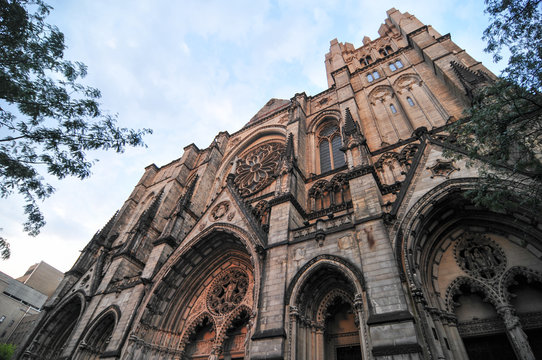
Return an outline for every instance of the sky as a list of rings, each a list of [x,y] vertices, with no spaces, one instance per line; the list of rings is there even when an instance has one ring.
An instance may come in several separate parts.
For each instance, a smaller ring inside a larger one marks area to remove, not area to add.
[[[16,196],[0,200],[0,235],[11,243],[10,260],[0,260],[0,270],[14,277],[22,276],[28,267],[42,260],[64,272],[68,271],[90,239],[124,203],[148,165],[162,166],[182,156],[183,148],[192,143],[202,149],[208,146],[219,131],[236,132],[271,98],[289,99],[297,93],[304,92],[310,96],[327,89],[324,59],[332,39],[361,46],[363,37],[378,38],[378,29],[386,17],[386,11],[393,7],[416,16],[422,23],[431,25],[443,35],[450,33],[453,41],[496,74],[505,66],[504,62],[493,64],[491,55],[482,52],[486,43],[480,38],[489,21],[483,13],[483,0],[417,0],[387,1],[282,0],[212,1],[116,0],[48,0],[54,9],[46,20],[64,32],[67,47],[64,58],[83,62],[88,66],[88,74],[82,83],[100,89],[102,108],[118,116],[119,126],[134,128],[152,128],[154,133],[145,137],[147,148],[128,149],[124,154],[96,151],[87,155],[96,161],[90,178],[83,180],[46,178],[56,189],[55,193],[40,205],[48,223],[37,237],[30,237],[21,230],[24,219],[22,199]]]

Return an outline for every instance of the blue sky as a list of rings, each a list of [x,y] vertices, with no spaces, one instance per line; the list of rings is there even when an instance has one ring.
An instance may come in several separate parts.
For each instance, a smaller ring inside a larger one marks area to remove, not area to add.
[[[24,219],[20,198],[1,199],[0,216],[3,220],[0,234],[11,242],[12,259],[0,262],[0,270],[16,277],[21,276],[31,264],[43,260],[63,271],[68,271],[85,245],[125,201],[147,165],[154,163],[160,166],[180,157],[186,144],[194,143],[200,148],[206,148],[218,132],[226,130],[232,133],[240,128],[271,98],[289,99],[298,91],[313,95],[327,89],[324,57],[333,38],[360,46],[364,36],[378,37],[377,30],[386,17],[386,10],[395,7],[402,12],[409,12],[442,34],[451,33],[453,41],[498,75],[505,63],[493,64],[490,55],[483,53],[484,43],[481,38],[488,21],[483,12],[483,1],[359,1],[307,0],[285,1],[144,1],[59,0],[49,2],[55,8],[47,20],[64,32],[67,46],[66,58],[84,62],[90,70],[84,82],[101,90],[103,108],[118,116],[121,126],[136,128],[151,127],[155,133],[145,139],[149,148],[130,149],[123,154],[92,152],[89,157],[97,160],[92,177],[83,181],[77,179],[49,180],[57,189],[56,193],[41,205],[48,223],[40,235],[33,238],[21,232]]]

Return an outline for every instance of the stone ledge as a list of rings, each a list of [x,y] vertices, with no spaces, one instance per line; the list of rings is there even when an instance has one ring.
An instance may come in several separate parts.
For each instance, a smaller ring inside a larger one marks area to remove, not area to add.
[[[286,338],[286,334],[284,328],[273,328],[275,329],[270,329],[261,331],[257,331],[252,337],[251,339],[253,340],[257,340],[271,338],[275,338],[279,337]]]
[[[422,349],[418,342],[413,344],[404,344],[398,345],[380,346],[374,347],[372,350],[373,356],[389,356],[403,354],[421,353]]]
[[[398,311],[380,314],[371,314],[367,322],[367,325],[375,325],[387,323],[399,322],[410,321],[414,319],[412,313],[402,310],[404,311]]]

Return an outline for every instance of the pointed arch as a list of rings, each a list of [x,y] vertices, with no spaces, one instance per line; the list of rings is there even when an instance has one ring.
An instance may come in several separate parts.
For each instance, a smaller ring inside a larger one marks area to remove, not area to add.
[[[120,308],[116,305],[112,305],[104,310],[97,316],[95,320],[91,321],[86,330],[84,331],[78,346],[78,351],[75,357],[76,360],[94,360],[99,359],[100,355],[105,352],[115,328],[120,318],[121,313]]]
[[[73,331],[80,319],[86,307],[86,301],[83,291],[80,290],[68,297],[55,307],[55,311],[45,318],[42,325],[35,327],[40,329],[27,349],[25,353],[31,355],[39,355],[42,360],[56,359],[62,355],[72,335]]]
[[[480,281],[466,276],[462,276],[457,278],[450,284],[446,290],[445,300],[447,309],[452,314],[456,305],[454,299],[458,295],[462,294],[461,286],[468,286],[473,293],[479,293],[484,295],[484,302],[490,302],[495,308],[502,304],[502,299],[500,299],[498,294],[492,289]]]

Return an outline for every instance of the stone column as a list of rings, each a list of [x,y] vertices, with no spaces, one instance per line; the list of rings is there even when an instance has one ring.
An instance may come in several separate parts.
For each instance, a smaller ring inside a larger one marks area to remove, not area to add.
[[[438,355],[438,359],[449,359],[450,357],[445,342],[446,335],[441,322],[441,313],[438,309],[434,308],[428,308],[428,310],[438,338],[436,341],[438,346],[437,345]]]
[[[536,360],[533,354],[526,335],[522,329],[518,318],[515,314],[515,311],[513,307],[509,305],[501,305],[497,307],[498,314],[502,317],[505,324],[507,335],[510,341],[516,355],[519,360]]]
[[[362,359],[371,359],[372,357],[370,351],[367,347],[367,343],[369,343],[368,339],[365,338],[368,334],[366,327],[366,321],[363,315],[363,298],[362,294],[356,294],[354,300],[354,307],[356,314],[359,330],[360,345],[362,353]]]
[[[465,348],[462,340],[459,334],[457,327],[457,320],[456,316],[450,313],[443,314],[444,328],[447,334],[448,342],[452,351],[454,359],[463,360],[468,360],[468,355]]]
[[[324,337],[324,330],[323,326],[317,326],[315,329],[316,345],[315,349],[316,353],[316,359],[319,360],[325,360]]]
[[[211,353],[208,359],[209,360],[218,360],[220,355],[222,351],[222,345],[220,344],[214,344],[212,348]]]
[[[288,359],[293,360],[297,360],[297,353],[296,349],[297,343],[297,334],[298,336],[297,327],[298,327],[297,320],[299,315],[297,307],[292,306],[289,308],[290,312],[290,319],[289,348],[289,355]]]

